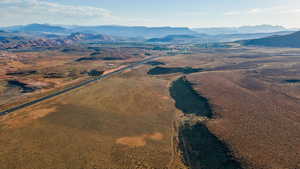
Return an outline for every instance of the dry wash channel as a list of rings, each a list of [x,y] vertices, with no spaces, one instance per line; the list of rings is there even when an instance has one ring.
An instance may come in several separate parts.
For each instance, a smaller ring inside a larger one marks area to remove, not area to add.
[[[182,77],[173,82],[170,88],[170,92],[172,97],[176,102],[176,107],[184,113],[186,117],[181,119],[179,126],[179,137],[180,147],[184,155],[184,159],[187,165],[192,169],[242,169],[241,164],[233,157],[231,152],[229,148],[221,141],[214,135],[208,129],[205,124],[206,120],[212,119],[212,111],[207,99],[198,94],[193,88],[191,84],[186,78]]]

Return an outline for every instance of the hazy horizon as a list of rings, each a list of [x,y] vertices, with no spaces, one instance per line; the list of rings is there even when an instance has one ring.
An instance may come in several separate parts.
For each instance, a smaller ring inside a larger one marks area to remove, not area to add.
[[[24,25],[34,23],[47,23],[53,25],[83,25],[81,26],[108,25],[137,26],[159,27],[164,26],[198,28],[225,27],[235,27],[253,25],[260,25],[264,24],[271,25],[278,25],[290,28],[300,28],[300,23],[295,21],[300,17],[300,1],[296,0],[242,0],[237,2],[234,0],[229,0],[222,2],[215,0],[205,0],[201,1],[195,0],[190,0],[189,2],[177,0],[168,0],[162,1],[154,0],[150,1],[134,0],[128,0],[125,2],[118,0],[86,0],[84,1],[75,0],[0,0],[0,26]]]
[[[137,25],[126,25],[110,24],[106,24],[100,25],[102,24],[96,25],[86,25],[74,24],[70,25],[64,24],[66,25],[61,24],[57,24],[45,23],[31,22],[33,23],[23,24],[17,24],[6,26],[2,26],[3,28],[7,27],[22,26],[37,24],[42,25],[58,26],[63,27],[76,26],[80,27],[81,26],[85,27],[102,26],[112,26],[129,27],[143,27],[154,28],[163,27],[180,28],[187,28],[191,29],[204,28],[202,29],[209,28],[207,29],[212,28],[235,28],[248,27],[265,26],[283,27],[287,29],[299,29],[299,27],[288,27],[280,25],[261,24],[257,25],[248,25],[230,26],[210,26],[212,27],[206,26],[193,27],[183,26],[173,26],[169,25],[157,26]]]

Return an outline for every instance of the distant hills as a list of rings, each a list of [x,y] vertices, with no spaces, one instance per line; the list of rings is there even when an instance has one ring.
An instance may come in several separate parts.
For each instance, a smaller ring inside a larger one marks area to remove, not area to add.
[[[207,35],[211,36],[220,35],[231,35],[248,34],[252,36],[254,34],[284,32],[295,31],[280,26],[264,25],[252,26],[215,28],[198,28],[192,29],[185,27],[156,27],[134,26],[72,26],[57,26],[46,24],[28,24],[30,25],[13,26],[1,28],[0,29],[5,31],[16,32],[42,34],[48,33],[55,34],[63,34],[67,35],[78,32],[83,33],[96,34],[100,34],[118,37],[133,38],[138,38],[151,39],[156,40],[152,38],[164,38],[169,35],[190,36]],[[172,38],[171,36],[167,38]]]
[[[51,48],[67,46],[77,44],[83,42],[111,42],[115,40],[111,36],[99,34],[79,33],[72,33],[69,35],[64,35],[42,34],[37,34],[15,32],[10,32],[0,31],[0,50],[7,49],[23,49],[44,48]]]
[[[290,32],[285,31],[287,32],[283,32],[263,33],[259,33],[239,34],[230,34],[210,35],[205,34],[187,35],[170,35],[160,38],[152,38],[147,40],[146,42],[151,43],[182,43],[180,44],[187,43],[209,43],[228,42],[232,42],[240,40],[254,39],[268,37],[278,35],[285,35],[293,33],[293,32],[288,31]]]
[[[76,41],[105,41],[107,42],[115,40],[111,37],[111,36],[99,34],[92,34],[86,33],[82,33],[76,32],[78,33],[73,33],[66,37],[67,40]]]
[[[157,42],[166,43],[171,42],[173,43],[177,41],[177,42],[181,42],[194,39],[198,38],[196,36],[188,35],[170,35],[160,38],[152,38],[147,40],[147,42]]]
[[[273,36],[259,39],[255,39],[251,40],[240,41],[241,44],[248,46],[256,46],[275,47],[285,47],[296,48],[300,48],[300,31],[287,35],[277,36]]]
[[[64,28],[59,26],[54,26],[46,24],[32,24],[28,25],[16,26],[6,27],[2,29],[6,31],[10,31],[27,32],[42,32],[59,33],[65,32],[68,31]]]
[[[27,32],[52,33],[74,33],[79,32],[97,34],[104,34],[112,36],[127,37],[133,37],[154,38],[163,37],[169,35],[179,35],[177,34],[183,35],[181,34],[189,35],[198,34],[188,28],[182,27],[154,27],[132,26],[56,26],[45,24],[29,24],[31,25],[15,26],[14,26],[2,28],[2,30],[9,31]]]
[[[40,48],[50,48],[68,45],[72,43],[73,42],[64,38],[50,38],[52,39],[41,37],[37,37],[36,35],[32,35],[24,33],[20,33],[10,32],[1,31],[0,34],[0,50],[7,49],[21,49]]]
[[[27,47],[53,47],[61,45],[68,45],[77,43],[94,42],[92,43],[119,42],[136,42],[159,43],[170,43],[183,44],[194,43],[201,44],[208,43],[231,42],[237,41],[245,45],[267,46],[282,47],[299,47],[299,32],[293,33],[295,32],[280,26],[263,25],[255,26],[248,26],[233,28],[206,28],[192,29],[181,27],[154,27],[132,26],[57,26],[45,24],[31,24],[29,25],[15,26],[0,28],[0,48],[5,49],[17,49]]]
[[[233,27],[224,27],[206,28],[197,28],[191,29],[194,31],[198,33],[211,35],[228,34],[245,34],[264,33],[270,33],[277,32],[290,31],[294,31],[281,26],[263,25],[258,25],[256,26],[251,26]]]
[[[198,34],[188,28],[180,27],[149,27],[135,26],[131,27],[127,26],[93,26],[91,27],[75,27],[71,28],[72,33],[73,32],[85,32],[90,33],[105,34],[113,36],[128,37],[137,37],[150,38],[154,38],[163,37],[169,35],[183,35],[181,34],[188,35]]]

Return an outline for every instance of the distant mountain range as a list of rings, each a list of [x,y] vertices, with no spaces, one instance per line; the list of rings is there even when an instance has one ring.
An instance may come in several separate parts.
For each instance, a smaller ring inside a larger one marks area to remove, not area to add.
[[[273,33],[276,32],[285,32],[294,31],[281,26],[264,25],[252,26],[215,28],[198,28],[192,29],[184,27],[155,27],[133,26],[57,26],[45,24],[31,24],[27,25],[15,26],[0,28],[0,30],[15,32],[19,32],[35,34],[47,33],[56,34],[68,34],[80,32],[83,33],[98,34],[102,34],[112,36],[129,38],[142,38],[146,39],[157,38],[163,38],[170,35],[183,35],[194,36],[200,34],[212,35],[247,34]]]
[[[14,32],[10,32],[0,31],[0,50],[3,49],[20,49],[41,48],[51,48],[67,46],[77,44],[83,42],[111,42],[115,40],[111,36],[98,34],[78,33],[73,33],[69,35],[59,35],[47,34],[43,35],[43,34],[39,35],[27,33]]]
[[[149,27],[135,26],[131,27],[125,26],[95,26],[93,27],[75,27],[71,28],[71,31],[76,32],[84,32],[101,34],[105,34],[113,36],[128,37],[139,37],[148,38],[163,37],[169,35],[179,35],[183,34],[188,35],[198,34],[188,28],[180,27]]]
[[[210,35],[229,34],[245,34],[264,33],[271,33],[276,32],[291,31],[295,31],[295,29],[288,29],[282,26],[263,25],[259,25],[255,26],[251,26],[233,27],[224,27],[206,28],[197,28],[191,29],[194,31],[198,33],[206,34]]]
[[[180,44],[195,43],[199,44],[225,42],[233,42],[237,41],[245,45],[269,46],[280,47],[299,47],[299,32],[292,31],[283,27],[277,26],[262,25],[260,26],[250,26],[235,28],[205,28],[197,29],[192,30],[188,28],[172,27],[162,27],[112,26],[56,26],[44,24],[32,24],[28,25],[6,27],[0,29],[0,49],[15,49],[35,47],[54,47],[62,45],[69,45],[88,42],[130,42],[165,43],[173,43]],[[194,31],[198,30],[198,34]],[[265,32],[263,33],[256,33],[258,32]]]
[[[241,44],[248,46],[256,46],[275,47],[285,47],[296,48],[300,48],[300,31],[287,35],[277,36],[273,36],[259,39],[255,39],[251,40],[240,41]]]
[[[147,40],[147,42],[151,42],[156,43],[154,42],[166,43],[173,42],[171,43],[178,42],[184,42],[184,41],[196,39],[198,37],[191,35],[170,35],[160,38],[152,38]]]
[[[112,36],[127,37],[139,37],[148,38],[163,37],[169,35],[173,35],[182,34],[189,35],[198,34],[188,28],[180,27],[151,27],[135,26],[129,27],[131,26],[55,26],[44,24],[29,24],[31,25],[16,26],[6,27],[2,28],[2,30],[9,31],[27,32],[42,33],[73,33],[80,32],[85,33],[100,34],[104,34]]]
[[[49,38],[39,37],[35,35],[25,34],[27,33],[21,33],[9,32],[1,31],[0,34],[0,50],[7,49],[20,49],[39,48],[49,48],[63,46],[68,45],[72,43],[73,42],[64,38]]]
[[[26,32],[43,32],[56,33],[60,33],[65,32],[68,30],[64,28],[59,26],[54,26],[46,24],[31,24],[29,25],[14,26],[2,28],[3,30],[8,31]]]
[[[232,42],[240,40],[254,39],[268,37],[278,35],[285,35],[293,33],[294,32],[289,31],[285,31],[286,32],[261,33],[237,34],[230,34],[210,35],[205,34],[189,35],[170,35],[160,38],[152,38],[147,40],[146,42],[153,43],[182,43],[180,44],[187,43],[207,43],[226,42]]]

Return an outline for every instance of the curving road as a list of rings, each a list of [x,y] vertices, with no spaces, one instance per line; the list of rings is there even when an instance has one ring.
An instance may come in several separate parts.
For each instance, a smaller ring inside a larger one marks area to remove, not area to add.
[[[120,69],[113,72],[108,73],[104,75],[102,75],[94,79],[88,80],[74,86],[61,90],[46,96],[40,98],[32,101],[28,102],[0,112],[0,116],[2,116],[13,112],[27,107],[41,102],[52,98],[63,94],[69,92],[73,90],[84,86],[94,82],[97,81],[101,80],[105,78],[116,74],[124,71],[125,70],[136,67],[149,61],[163,56],[156,56],[154,57],[148,58],[143,60],[129,65],[125,67]]]

